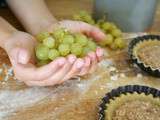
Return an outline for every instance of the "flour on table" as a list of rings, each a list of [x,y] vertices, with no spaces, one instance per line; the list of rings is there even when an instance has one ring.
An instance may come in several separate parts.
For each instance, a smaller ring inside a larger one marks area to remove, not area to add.
[[[49,89],[45,88],[28,88],[28,89],[16,91],[8,90],[1,90],[0,93],[0,120],[4,119],[7,116],[16,110],[23,107],[31,105],[43,99],[48,96],[48,95],[52,93],[51,92]]]

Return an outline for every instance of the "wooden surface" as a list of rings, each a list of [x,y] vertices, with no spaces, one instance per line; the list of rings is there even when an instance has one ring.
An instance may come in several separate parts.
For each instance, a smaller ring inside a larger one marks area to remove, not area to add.
[[[98,106],[102,97],[103,97],[105,93],[110,91],[110,90],[119,86],[129,85],[134,84],[145,85],[153,87],[160,89],[160,79],[149,76],[144,73],[137,68],[132,65],[127,54],[126,50],[122,51],[108,51],[109,59],[105,58],[105,60],[101,63],[96,72],[91,75],[82,78],[82,81],[76,80],[72,80],[67,82],[62,85],[53,87],[27,87],[22,83],[17,81],[12,78],[7,81],[3,78],[6,76],[0,76],[0,119],[7,120],[96,120],[98,116]],[[93,5],[91,1],[89,0],[47,0],[48,5],[53,14],[60,19],[63,18],[70,18],[73,13],[81,9],[87,10],[91,12]],[[0,14],[3,16],[14,25],[21,30],[21,27],[17,20],[13,16],[10,11],[4,8],[0,10]],[[3,63],[8,63],[8,59],[6,59],[6,54],[0,48],[0,68],[4,66]],[[155,18],[155,22],[154,31],[160,31],[159,22],[160,16],[158,11]],[[113,73],[117,73],[114,75],[118,75],[117,79],[113,78]],[[111,68],[113,71],[113,68],[117,70],[115,72],[111,72]]]
[[[50,10],[56,18],[61,19],[67,19],[71,18],[73,14],[78,12],[80,10],[85,10],[89,12],[90,13],[92,13],[93,8],[94,4],[93,6],[93,0],[46,0],[47,5],[48,5]],[[6,8],[2,8],[4,9],[0,9],[0,15],[1,15],[5,18],[11,23],[19,29],[22,29],[22,26],[20,24],[14,16],[11,11]],[[157,9],[156,14],[154,20],[153,26],[151,30],[152,31],[159,32],[160,30],[160,2],[157,5]],[[158,0],[159,2],[160,0]]]
[[[59,86],[49,87],[28,87],[23,84],[15,80],[11,79],[7,81],[4,80],[0,81],[0,111],[1,111],[0,115],[0,119],[7,120],[97,120],[98,116],[98,106],[100,103],[102,98],[106,93],[119,86],[132,85],[144,85],[160,89],[160,78],[155,78],[147,75],[132,65],[128,57],[126,50],[122,51],[108,51],[108,55],[102,63],[98,67],[96,72],[81,79],[81,81],[77,80],[71,80]],[[1,116],[5,116],[3,119]]]

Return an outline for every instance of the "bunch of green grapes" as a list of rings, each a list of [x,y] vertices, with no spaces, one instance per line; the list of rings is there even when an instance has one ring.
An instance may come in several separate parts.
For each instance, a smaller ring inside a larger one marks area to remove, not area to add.
[[[82,11],[77,14],[73,16],[73,17],[74,20],[78,20],[89,23],[90,24],[95,25],[95,26],[100,28],[106,35],[106,39],[104,39],[101,43],[100,41],[99,45],[104,47],[107,46],[108,46],[113,49],[121,49],[125,47],[126,46],[125,41],[124,41],[122,36],[122,32],[114,23],[108,22],[104,19],[101,19],[96,22],[94,20],[91,15],[84,11]]]
[[[101,42],[100,45],[104,46],[108,46],[113,49],[121,49],[125,47],[126,45],[124,40],[122,36],[122,32],[114,23],[103,21],[105,20],[100,20],[97,22],[97,26],[105,33],[106,33],[106,39]]]
[[[73,15],[73,19],[76,20],[81,21],[94,25],[95,23],[95,22],[91,15],[89,14],[85,11],[81,11],[77,14]]]
[[[37,35],[38,43],[35,49],[36,56],[38,60],[38,65],[44,65],[57,58],[58,57],[62,56],[66,56],[70,54],[73,54],[77,56],[77,57],[81,57],[85,56],[88,52],[93,51],[95,51],[97,47],[96,43],[92,40],[83,34],[80,33],[76,34],[72,34],[66,30],[62,28],[60,29],[58,29],[52,33],[44,32]]]

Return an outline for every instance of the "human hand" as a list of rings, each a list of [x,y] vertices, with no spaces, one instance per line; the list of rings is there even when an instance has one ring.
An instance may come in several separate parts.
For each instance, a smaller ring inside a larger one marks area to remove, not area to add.
[[[5,46],[5,50],[6,50],[8,54],[15,73],[15,77],[30,86],[51,86],[57,84],[59,84],[75,76],[80,75],[84,75],[91,72],[95,70],[97,63],[97,62],[101,60],[103,55],[103,52],[101,48],[97,48],[96,52],[92,52],[82,59],[81,58],[77,58],[73,55],[70,55],[65,58],[63,57],[57,59],[46,65],[39,68],[38,69],[35,65],[36,61],[35,59],[34,50],[36,44],[36,40],[30,35],[26,33],[22,32],[16,32],[7,40],[6,41]],[[67,26],[65,27],[68,29],[72,32],[86,32],[87,35],[91,34],[91,37],[93,37],[97,40],[101,40],[102,35],[95,35],[93,31],[91,33],[87,27],[88,31],[88,34],[86,30],[83,31],[83,26],[81,29],[74,29],[71,27],[67,28]],[[60,24],[64,26],[65,26],[65,24],[68,24],[69,21],[64,21]],[[80,23],[76,23],[74,22],[70,24],[77,24],[77,27],[78,28],[78,24],[81,24]],[[96,31],[96,27],[95,33],[97,33]],[[98,29],[98,33],[100,32]],[[84,28],[85,29],[86,25]]]
[[[26,33],[22,32],[16,32],[7,39],[4,45],[4,48],[8,54],[12,65],[14,70],[15,76],[17,79],[22,81],[26,84],[30,86],[49,86],[62,83],[72,77],[73,77],[73,75],[80,71],[84,63],[84,60],[80,59],[75,59],[77,58],[73,55],[70,55],[65,58],[62,57],[57,59],[46,65],[39,68],[35,66],[35,60],[34,49],[36,44],[36,40],[30,35]]]
[[[97,40],[97,42],[102,40],[105,39],[105,35],[101,30],[96,27],[91,25],[84,22],[78,21],[64,20],[59,22],[61,28],[62,27],[67,29],[71,32],[76,33],[83,33],[90,37],[92,37],[96,42]],[[95,52],[91,52],[85,57],[84,58],[85,64],[82,70],[79,74],[80,75],[84,75],[88,73],[92,73],[97,67],[97,63],[101,61],[103,57],[103,49],[101,48],[97,48]]]

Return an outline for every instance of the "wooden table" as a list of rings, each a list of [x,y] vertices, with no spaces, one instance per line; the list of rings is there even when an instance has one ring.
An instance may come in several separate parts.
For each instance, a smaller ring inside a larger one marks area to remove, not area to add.
[[[110,91],[111,89],[130,84],[134,84],[145,85],[153,87],[160,89],[160,79],[148,76],[142,72],[137,68],[133,67],[129,60],[126,50],[120,51],[108,51],[108,55],[106,56],[104,61],[102,61],[97,69],[96,73],[83,77],[81,81],[77,80],[71,80],[64,84],[59,86],[51,87],[28,87],[24,85],[24,84],[13,79],[12,75],[10,75],[10,79],[6,81],[3,74],[0,75],[0,119],[7,120],[96,120],[98,111],[98,104],[100,103],[100,99],[104,96],[105,93]],[[91,11],[92,5],[90,0],[58,0],[60,1],[52,0],[47,1],[51,11],[59,18],[70,18],[72,14],[80,9]],[[5,18],[20,29],[22,28],[17,21],[10,12],[6,9],[0,10],[0,14],[2,13]],[[8,63],[8,60],[4,51],[0,50],[1,55],[0,58],[0,68],[5,68],[4,73],[9,70],[6,65],[2,63]],[[158,10],[154,25],[153,30],[158,32],[160,29],[159,25],[160,15]],[[113,69],[117,72],[116,73],[113,80],[113,73],[111,73]],[[64,6],[64,4],[66,9],[58,6]]]
[[[93,6],[93,0],[57,0],[59,1],[55,0],[46,0],[47,4],[48,5],[50,10],[56,17],[56,18],[60,19],[64,18],[68,19],[73,17],[71,16],[76,13],[80,10],[85,10],[89,12],[90,13],[92,13],[93,8],[94,4]],[[20,24],[14,16],[11,11],[10,11],[6,8],[2,8],[4,9],[0,9],[0,15],[1,15],[5,18],[11,23],[15,26],[20,29],[22,29],[21,25]],[[160,30],[160,1],[158,0],[159,1],[157,5],[157,9],[154,21],[153,26],[151,30],[152,31],[159,32]],[[64,5],[65,7],[65,8],[63,7]]]

